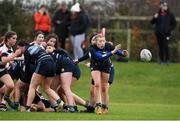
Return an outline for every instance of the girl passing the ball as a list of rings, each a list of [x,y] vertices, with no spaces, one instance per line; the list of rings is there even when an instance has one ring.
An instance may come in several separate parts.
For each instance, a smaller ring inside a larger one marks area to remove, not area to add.
[[[108,104],[109,100],[108,91],[109,84],[108,82],[112,65],[112,63],[109,57],[115,54],[122,56],[126,56],[128,52],[120,50],[121,48],[121,44],[119,44],[114,48],[111,44],[106,42],[105,38],[102,34],[98,34],[97,36],[96,34],[96,44],[91,45],[89,49],[90,64],[91,72],[92,79],[94,80],[94,94],[95,108],[96,114],[104,114],[108,113]]]

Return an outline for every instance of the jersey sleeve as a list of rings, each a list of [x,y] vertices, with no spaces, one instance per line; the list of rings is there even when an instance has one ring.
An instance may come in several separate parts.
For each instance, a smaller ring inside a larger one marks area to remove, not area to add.
[[[85,53],[83,57],[82,55],[82,57],[78,59],[78,62],[81,62],[88,59],[89,57],[89,51]]]
[[[116,53],[117,55],[122,56],[123,56],[123,51],[122,50],[118,50]]]
[[[100,52],[102,51],[97,51],[92,47],[89,49],[91,57],[92,58],[99,60],[99,61],[104,60],[110,57],[111,55],[112,57],[112,55],[111,51],[104,53]]]
[[[59,54],[62,55],[68,56],[68,53],[64,50],[60,48],[57,48],[54,52]]]

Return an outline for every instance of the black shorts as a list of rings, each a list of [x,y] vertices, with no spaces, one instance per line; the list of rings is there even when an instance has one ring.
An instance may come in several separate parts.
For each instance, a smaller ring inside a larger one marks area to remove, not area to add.
[[[67,72],[72,72],[73,73],[75,66],[75,65],[71,60],[67,58],[62,58],[64,59],[59,60],[57,64],[56,65],[56,74],[59,75],[62,73]]]
[[[108,83],[111,85],[113,82],[115,73],[114,66],[112,66],[111,69],[109,78]]]
[[[50,59],[43,60],[39,62],[36,68],[35,73],[39,74],[46,77],[54,77],[55,75],[55,64],[53,60],[53,59],[50,58]]]
[[[32,64],[30,64],[27,66],[26,67],[25,73],[24,71],[22,75],[21,73],[20,79],[21,81],[27,84],[30,84],[32,76],[32,75],[35,71],[36,67],[36,65]]]
[[[20,71],[20,68],[13,70],[15,69],[10,68],[8,71],[8,72],[13,80],[18,80],[20,78],[22,71],[21,69]]]
[[[81,73],[80,69],[78,65],[76,65],[74,66],[73,77],[74,77],[78,80],[80,77]]]
[[[38,104],[40,101],[44,104],[46,108],[50,108],[51,104],[49,100],[46,99],[41,97],[41,95],[36,92],[35,97],[33,101],[34,104]]]
[[[45,108],[50,108],[51,106],[51,104],[49,100],[45,99],[42,98],[41,100],[45,106]]]
[[[111,66],[110,65],[98,66],[94,65],[90,65],[91,72],[92,71],[96,71],[97,70],[101,72],[108,73],[110,73],[111,69]]]
[[[32,76],[32,74],[27,74],[29,73],[24,72],[24,74],[20,76],[20,80],[25,83],[28,84],[30,84]]]
[[[111,85],[113,82],[115,73],[114,68],[112,65],[110,72],[108,83]],[[92,78],[91,84],[94,85],[94,80]]]
[[[8,74],[8,72],[6,68],[5,70],[1,71],[0,74],[0,78],[6,74]]]
[[[41,100],[40,94],[39,96],[36,92],[35,94],[35,98],[34,96],[33,104],[38,104]]]

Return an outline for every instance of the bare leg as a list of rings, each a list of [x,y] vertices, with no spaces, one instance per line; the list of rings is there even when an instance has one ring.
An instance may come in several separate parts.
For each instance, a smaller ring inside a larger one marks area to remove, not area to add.
[[[109,97],[109,83],[108,82],[109,78],[109,74],[107,73],[102,72],[102,82],[101,80],[102,86],[102,112],[103,114],[107,114],[108,113],[108,109]]]
[[[76,104],[79,105],[87,107],[85,106],[87,106],[86,101],[82,99],[82,98],[77,95],[73,93],[73,96]]]
[[[72,77],[72,73],[70,72],[67,72],[63,73],[60,75],[61,79],[61,84],[67,98],[68,104],[69,105],[73,106],[74,104],[74,100],[70,86],[71,86]]]
[[[23,82],[19,79],[15,84],[15,102],[19,102],[20,98],[20,97],[21,93],[20,95],[22,87],[27,86],[27,84]]]
[[[106,106],[109,102],[109,94],[108,93],[109,89],[108,91],[109,87],[108,81],[109,77],[109,74],[107,73],[102,73],[102,81],[101,82],[102,88],[101,92],[102,90],[102,104],[106,104]]]
[[[4,74],[6,75],[3,75],[0,79],[5,85],[6,86],[4,95],[4,99],[8,104],[10,107],[13,107],[14,104],[13,103],[10,99],[10,95],[14,88],[14,83],[10,75],[8,74]]]
[[[101,72],[97,71],[93,71],[91,72],[92,76],[92,77],[94,81],[94,88],[95,94],[94,92],[95,95],[94,96],[95,102],[96,104],[101,103]]]
[[[60,99],[56,92],[50,88],[51,83],[53,79],[53,77],[49,77],[45,79],[43,85],[44,83],[43,87],[48,96],[54,98],[52,99],[56,100]]]
[[[12,79],[9,74],[4,74],[6,75],[3,75],[0,79],[5,85],[6,86],[5,95],[9,96],[12,91],[14,88],[14,83]]]
[[[26,105],[28,109],[29,109],[33,101],[35,96],[35,92],[38,86],[41,84],[42,80],[46,79],[42,76],[36,73],[33,73],[31,81],[29,88],[28,94],[27,103]]]

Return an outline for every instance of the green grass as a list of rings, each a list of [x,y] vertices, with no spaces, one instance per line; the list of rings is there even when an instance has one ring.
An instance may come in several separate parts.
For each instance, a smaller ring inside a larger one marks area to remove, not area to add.
[[[66,120],[93,120],[100,119],[98,120],[129,119],[127,120],[135,119],[152,120],[150,119],[157,120],[171,120],[180,119],[180,64],[176,63],[170,64],[169,66],[165,65],[161,65],[154,63],[131,62],[125,63],[120,63],[114,62],[115,68],[116,73],[114,82],[110,89],[110,95],[109,114],[107,115],[99,116],[95,114],[73,113],[75,114],[65,113],[49,113],[37,112],[33,113],[7,112],[0,112],[0,120],[5,119],[14,119],[18,120],[23,119],[27,119],[32,120],[36,119],[47,120],[55,120],[59,119]],[[85,67],[81,64],[82,75],[80,80],[74,85],[73,90],[75,93],[86,99],[90,98],[89,97],[90,75],[90,70]]]

